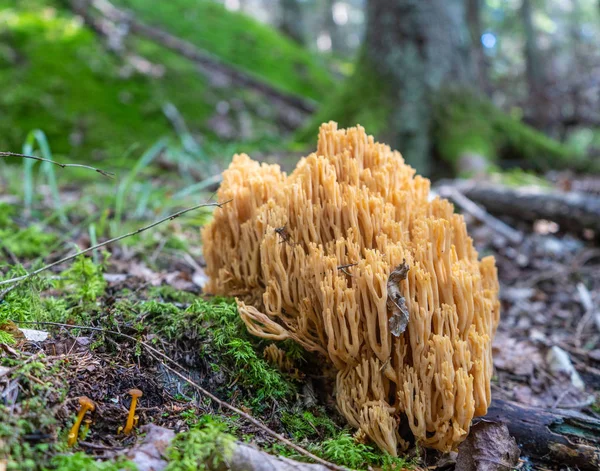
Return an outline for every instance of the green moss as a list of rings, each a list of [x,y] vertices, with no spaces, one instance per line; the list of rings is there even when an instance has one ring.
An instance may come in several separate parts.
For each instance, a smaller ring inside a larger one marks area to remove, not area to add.
[[[20,284],[14,289],[10,290],[5,296],[2,302],[0,302],[0,323],[11,321],[17,322],[22,321],[40,320],[44,318],[46,311],[39,293],[50,286],[49,281],[34,277]],[[18,277],[27,274],[23,267],[13,267],[8,271],[4,277],[0,277],[0,279],[6,280]],[[2,289],[6,288],[3,285]]]
[[[262,352],[265,343],[249,335],[240,317],[234,300],[221,298],[211,298],[207,300],[198,299],[188,308],[184,310],[172,304],[153,301],[143,303],[140,308],[146,322],[151,322],[158,333],[170,341],[185,339],[198,340],[202,341],[202,354],[208,358],[215,358],[219,360],[219,367],[226,369],[238,385],[246,390],[250,405],[258,411],[270,406],[273,401],[280,401],[290,398],[295,389],[294,384],[282,373],[267,363],[257,352]]]
[[[205,419],[205,423],[177,435],[168,449],[166,453],[169,462],[164,471],[190,471],[216,469],[225,462],[231,454],[235,441],[235,437],[225,432],[225,425],[218,421]]]
[[[334,84],[325,66],[312,54],[275,30],[241,13],[232,12],[216,2],[208,0],[173,0],[166,2],[153,2],[151,6],[146,0],[116,0],[115,4],[134,10],[141,20],[165,29],[181,38],[214,55],[222,60],[261,77],[280,89],[317,100],[324,98]]]
[[[0,323],[0,344],[4,344],[9,345],[16,343],[14,336],[10,333],[4,330],[3,331],[4,325],[5,324]]]
[[[340,430],[331,419],[323,414],[316,416],[311,411],[299,411],[294,413],[283,411],[281,417],[281,421],[287,432],[291,434],[295,441],[300,441],[305,439],[318,438],[322,439],[327,438],[333,438]]]
[[[368,60],[363,54],[356,67],[356,72],[345,81],[343,85],[336,87],[337,91],[333,95],[310,120],[307,125],[297,132],[294,137],[294,141],[298,144],[315,143],[318,135],[319,126],[323,123],[330,121],[335,121],[342,127],[354,126],[358,124],[362,125],[368,133],[376,136],[384,131],[391,112],[390,104],[387,98],[387,86],[375,73]]]
[[[0,249],[2,246],[7,249],[19,259],[28,259],[38,257],[44,255],[48,252],[48,247],[54,244],[57,240],[57,236],[43,229],[37,225],[31,225],[24,229],[19,230],[14,227],[5,229],[0,229]]]
[[[98,460],[93,457],[82,452],[78,452],[71,454],[57,455],[53,457],[50,467],[45,469],[55,469],[61,471],[135,471],[138,469],[133,462],[123,459],[119,459],[108,461],[102,461]]]
[[[0,230],[4,229],[12,225],[13,217],[16,213],[16,209],[14,206],[4,203],[0,203]]]
[[[376,466],[384,471],[400,471],[406,469],[411,469],[414,465],[415,460],[410,460],[400,457],[394,457],[379,450],[370,445],[358,442],[349,433],[341,433],[335,438],[324,441],[317,449],[320,456],[334,463],[354,469],[371,469]]]
[[[98,298],[104,294],[107,284],[103,276],[103,266],[99,264],[95,264],[92,259],[82,255],[72,262],[71,266],[67,269],[61,272],[57,285],[67,293],[68,300],[73,304],[82,304],[95,303]]]
[[[0,0],[0,41],[3,46],[4,60],[0,60],[0,88],[8,92],[0,94],[0,148],[19,150],[29,130],[38,128],[44,130],[56,154],[70,154],[90,159],[96,151],[101,151],[106,155],[122,157],[136,143],[144,147],[149,146],[159,136],[171,133],[171,128],[160,107],[167,99],[180,108],[189,122],[202,122],[211,110],[202,99],[190,100],[190,96],[201,97],[205,89],[205,81],[197,73],[195,67],[182,59],[171,56],[164,58],[168,65],[163,78],[154,78],[134,72],[125,72],[123,65],[117,57],[106,52],[101,42],[68,11],[47,7],[57,2],[38,0]]]
[[[583,165],[584,161],[581,154],[533,129],[514,117],[498,109],[489,101],[464,90],[443,90],[436,99],[434,134],[437,151],[444,160],[456,164],[461,156],[466,153],[474,153],[487,159],[491,165],[501,157],[516,160],[524,160],[537,169],[557,168]]]

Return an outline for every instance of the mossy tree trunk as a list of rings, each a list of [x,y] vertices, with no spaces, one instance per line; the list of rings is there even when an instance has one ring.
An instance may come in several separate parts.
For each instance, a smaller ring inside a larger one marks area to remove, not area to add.
[[[465,0],[368,0],[366,7],[367,16],[365,38],[356,66],[356,71],[341,92],[325,105],[312,124],[298,134],[299,140],[307,140],[314,132],[315,123],[319,121],[336,120],[342,125],[362,124],[366,129],[402,152],[405,160],[423,174],[429,173],[431,168],[432,135],[435,97],[442,88],[451,84],[464,87],[474,83],[475,69],[471,54],[471,41],[466,19]]]
[[[463,0],[369,0],[367,4],[367,26],[363,52],[357,73],[370,69],[388,89],[390,114],[388,123],[381,137],[402,151],[407,162],[423,173],[430,172],[431,134],[433,122],[433,98],[441,88],[451,83],[465,86],[473,82],[475,75],[474,65],[471,56],[471,43],[466,21],[465,4]]]

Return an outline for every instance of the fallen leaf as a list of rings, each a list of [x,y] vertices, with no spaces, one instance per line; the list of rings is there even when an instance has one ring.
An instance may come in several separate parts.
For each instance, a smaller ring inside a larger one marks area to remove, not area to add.
[[[405,300],[400,291],[400,282],[406,279],[407,274],[409,270],[409,266],[404,262],[395,268],[389,276],[387,284],[388,297],[387,302],[387,307],[393,313],[389,320],[389,326],[391,333],[398,338],[406,329],[409,321],[409,313]]]
[[[505,424],[483,420],[472,426],[467,438],[458,448],[455,471],[510,471],[517,465],[520,454],[520,450],[516,443],[515,439],[511,437]]]

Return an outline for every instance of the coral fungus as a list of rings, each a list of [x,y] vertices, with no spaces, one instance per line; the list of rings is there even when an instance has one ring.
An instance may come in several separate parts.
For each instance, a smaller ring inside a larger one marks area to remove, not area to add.
[[[498,284],[494,258],[488,256],[479,261],[463,219],[446,199],[430,198],[430,182],[404,163],[401,155],[367,135],[361,126],[339,131],[334,122],[321,126],[317,151],[300,161],[289,177],[275,165],[258,164],[245,155],[237,155],[224,175],[218,198],[232,202],[216,209],[213,222],[203,229],[204,253],[210,280],[207,292],[237,296],[240,314],[252,334],[274,340],[292,339],[311,351],[327,356],[337,370],[337,405],[350,424],[366,433],[378,446],[396,456],[398,445],[405,444],[398,431],[400,421],[406,421],[419,444],[445,451],[454,448],[466,437],[473,417],[485,414],[490,403],[491,343],[499,318]]]

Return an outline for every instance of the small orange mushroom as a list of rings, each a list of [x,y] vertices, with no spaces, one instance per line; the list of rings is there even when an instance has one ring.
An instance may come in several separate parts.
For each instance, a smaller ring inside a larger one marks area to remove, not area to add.
[[[76,444],[80,426],[87,411],[95,411],[95,405],[93,401],[85,396],[79,397],[80,408],[75,422],[70,431],[68,437],[68,441],[67,443],[69,447],[73,446]]]
[[[126,436],[130,434],[134,426],[135,416],[135,411],[137,403],[138,398],[143,397],[143,392],[138,389],[132,389],[127,392],[132,396],[131,403],[129,411],[128,417],[125,428],[124,427],[123,432]]]

